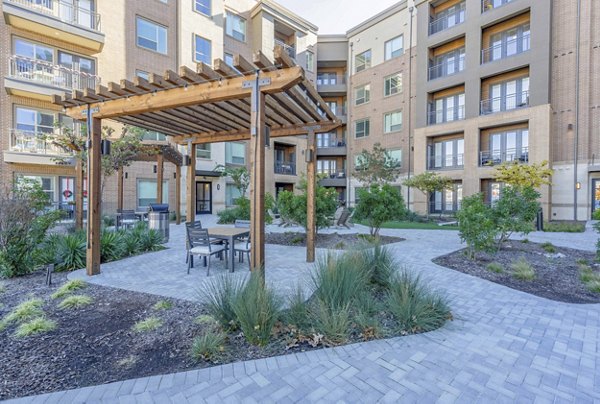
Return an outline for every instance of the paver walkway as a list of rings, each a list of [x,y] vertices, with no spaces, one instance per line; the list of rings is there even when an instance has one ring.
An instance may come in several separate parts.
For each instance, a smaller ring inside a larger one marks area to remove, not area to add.
[[[212,402],[216,403],[315,402],[472,402],[521,402],[552,403],[557,402],[600,403],[600,305],[577,305],[550,301],[435,265],[430,259],[461,247],[455,231],[384,230],[384,234],[403,236],[408,240],[392,247],[396,257],[450,297],[455,319],[439,330],[430,333],[357,344],[335,348],[238,363],[179,373],[149,377],[22,399],[18,402],[59,402],[184,403]],[[596,237],[592,232],[576,235],[534,233],[529,236],[530,240],[551,240],[554,244],[593,250]]]

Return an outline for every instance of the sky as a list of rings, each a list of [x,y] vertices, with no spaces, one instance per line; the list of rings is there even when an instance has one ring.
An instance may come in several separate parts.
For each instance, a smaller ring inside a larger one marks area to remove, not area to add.
[[[371,0],[366,2],[363,0],[277,0],[278,3],[319,27],[319,34],[343,34],[349,29],[357,25],[363,21],[398,2],[398,0]],[[368,3],[369,7],[365,7]]]

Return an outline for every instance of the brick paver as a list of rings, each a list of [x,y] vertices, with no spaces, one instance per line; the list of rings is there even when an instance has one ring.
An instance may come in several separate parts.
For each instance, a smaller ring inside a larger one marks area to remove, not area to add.
[[[461,247],[455,231],[385,230],[384,234],[404,236],[407,240],[392,247],[396,257],[449,297],[455,318],[441,329],[425,334],[374,341],[268,359],[263,359],[176,374],[165,383],[155,383],[156,377],[147,378],[104,385],[76,394],[69,393],[70,401],[61,400],[67,395],[62,392],[21,399],[16,402],[84,402],[88,396],[98,399],[85,402],[191,402],[320,402],[507,402],[563,402],[600,403],[600,305],[577,305],[550,301],[435,265],[430,259]],[[591,231],[575,235],[532,233],[530,240],[550,241],[557,245],[593,250],[596,236]],[[287,248],[288,269],[294,268],[302,254],[290,252],[296,248]],[[137,265],[147,265],[172,251],[163,251]],[[294,275],[283,280],[272,277],[272,283],[296,281],[302,277]],[[156,285],[155,292],[162,293],[165,285]],[[177,265],[181,266],[181,257],[176,257]]]

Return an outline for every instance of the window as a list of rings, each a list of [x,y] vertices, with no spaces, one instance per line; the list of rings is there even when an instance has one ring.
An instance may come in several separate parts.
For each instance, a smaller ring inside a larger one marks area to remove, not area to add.
[[[22,183],[23,180],[30,182],[37,182],[41,186],[42,190],[47,196],[50,202],[55,202],[55,177],[51,177],[30,175],[25,175],[17,174],[15,179],[16,179],[17,184]]]
[[[226,163],[230,164],[243,165],[245,164],[246,147],[244,143],[226,143]]]
[[[240,41],[245,42],[246,38],[246,20],[239,16],[226,11],[226,34],[231,37],[235,38],[235,39]]]
[[[54,52],[53,48],[21,39],[15,39],[15,55],[34,60],[44,62],[53,63],[54,57]]]
[[[194,3],[194,10],[200,13],[207,15],[207,16],[211,16],[211,0],[195,0]]]
[[[357,88],[355,91],[355,105],[361,105],[366,103],[370,101],[370,85],[368,84]]]
[[[490,47],[482,51],[482,62],[484,63],[502,59],[508,57],[528,51],[530,48],[530,24],[526,24],[491,36],[490,39]]]
[[[371,67],[371,50],[367,50],[367,51],[361,53],[355,56],[355,73],[362,71]]]
[[[429,34],[431,35],[441,31],[447,29],[464,22],[465,16],[465,11],[466,7],[465,0],[448,8],[439,12],[432,17],[432,20],[429,25]]]
[[[317,86],[328,85],[334,85],[338,84],[338,78],[336,73],[332,72],[324,72],[322,73],[317,73]]]
[[[314,53],[310,51],[307,51],[306,54],[306,65],[307,71],[312,72],[314,71]]]
[[[24,107],[17,107],[15,111],[15,118],[17,132],[27,135],[41,135],[54,133],[54,125],[55,117],[53,113]]]
[[[231,67],[233,67],[234,63],[233,55],[229,53],[224,53],[224,60],[227,65]]]
[[[366,169],[367,167],[367,163],[363,155],[361,154],[355,156],[354,165],[356,170]]]
[[[163,134],[156,131],[144,130],[142,129],[143,131],[141,140],[146,141],[166,141],[166,135]]]
[[[137,16],[136,22],[137,30],[137,45],[143,48],[158,52],[163,54],[167,54],[167,31],[166,27],[154,23]]]
[[[151,203],[155,203],[157,198],[157,181],[154,179],[138,179],[137,184],[137,204],[138,208],[147,208]],[[168,181],[164,180],[163,183],[163,193],[162,197],[163,201],[168,202]]]
[[[384,133],[390,133],[398,131],[402,129],[402,111],[393,111],[395,112],[386,113],[384,116]]]
[[[140,70],[136,70],[136,76],[142,78],[146,80],[149,80],[150,73],[145,71]]]
[[[235,200],[242,196],[239,190],[234,184],[228,184],[230,183],[226,184],[226,206],[234,206],[235,204]]]
[[[482,12],[485,12],[509,3],[514,0],[482,0]]]
[[[326,175],[331,178],[335,178],[338,174],[337,169],[337,161],[335,160],[317,160],[317,173]]]
[[[489,98],[481,101],[481,114],[488,114],[497,112],[510,110],[523,107],[527,107],[529,104],[529,77],[523,77],[521,78],[507,81],[500,83],[492,84],[488,86]]]
[[[480,165],[494,165],[509,161],[528,162],[528,137],[529,133],[528,129],[515,129],[506,131],[494,132],[489,135],[487,150],[482,150]]]
[[[462,168],[464,165],[464,139],[448,139],[450,140],[436,141],[428,147],[428,169],[432,170],[451,169]]]
[[[401,167],[402,163],[402,150],[400,149],[391,149],[386,151],[386,165],[390,166],[391,167]]]
[[[61,86],[68,88],[82,89],[87,88],[95,88],[96,84],[96,77],[95,79],[96,69],[95,60],[60,51],[58,53],[58,64],[63,67],[70,70],[68,71],[63,70],[63,73],[55,73],[60,75],[61,82]],[[85,73],[83,74],[76,74],[78,73]]]
[[[388,76],[384,80],[384,96],[390,96],[402,92],[402,73],[395,73],[395,74]]]
[[[203,159],[211,159],[211,144],[198,144],[196,147],[196,158]]]
[[[430,202],[429,213],[439,213],[441,214],[446,213],[452,214],[459,210],[462,202],[462,183],[455,183],[452,188],[440,192],[438,191],[430,194]]]
[[[403,34],[397,37],[385,42],[385,59],[386,61],[399,56],[403,55]]]
[[[212,65],[211,45],[211,41],[200,36],[194,35],[195,39],[194,54],[194,60],[197,62],[202,62],[208,65]]]
[[[355,121],[355,137],[357,138],[361,138],[369,136],[370,132],[370,121],[367,117],[367,119],[363,119]]]
[[[460,93],[446,97],[435,99],[433,103],[430,104],[429,124],[436,124],[458,120],[462,120],[465,119],[465,93]]]
[[[464,70],[465,48],[463,47],[437,56],[430,60],[429,80],[452,75]]]
[[[497,203],[500,198],[503,187],[504,189],[504,184],[505,183],[493,181],[489,183],[488,196],[488,203],[493,206]]]

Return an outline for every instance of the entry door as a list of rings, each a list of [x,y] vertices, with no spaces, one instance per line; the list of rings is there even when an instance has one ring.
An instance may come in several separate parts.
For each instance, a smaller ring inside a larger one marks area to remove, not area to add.
[[[212,182],[196,182],[196,214],[212,214]]]
[[[595,210],[600,209],[600,179],[593,179],[592,182],[593,191],[592,212],[592,214]]]

